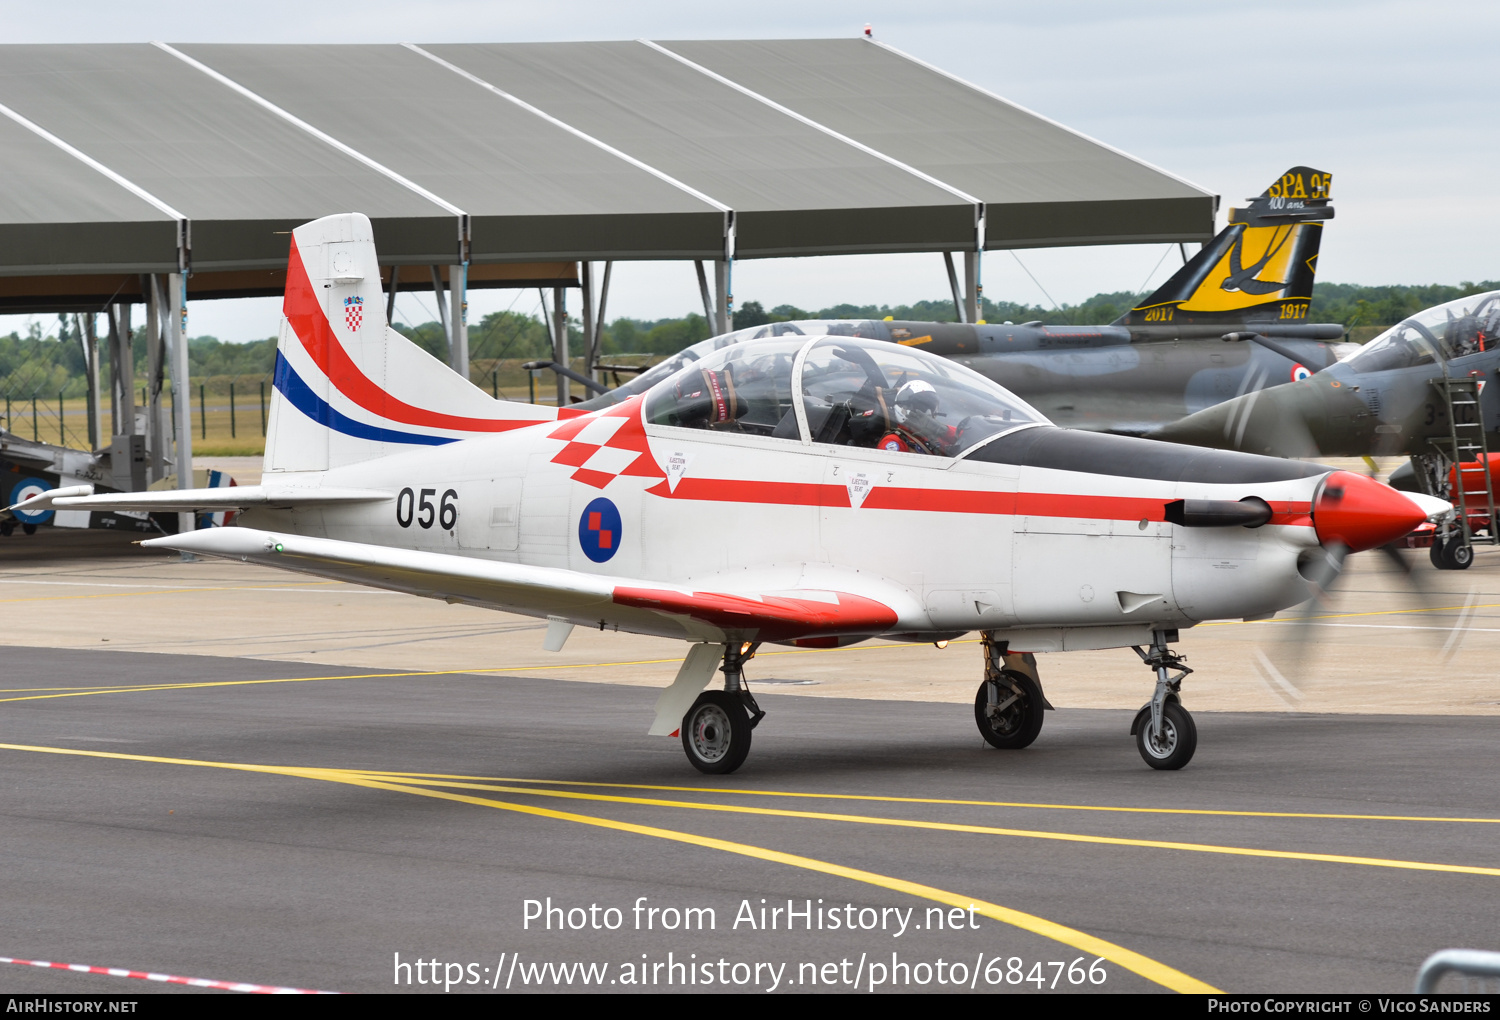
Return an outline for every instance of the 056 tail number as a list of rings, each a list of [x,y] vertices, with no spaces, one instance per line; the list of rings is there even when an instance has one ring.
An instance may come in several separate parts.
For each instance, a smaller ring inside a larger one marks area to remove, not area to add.
[[[456,489],[444,490],[438,503],[431,501],[438,491],[434,488],[423,488],[419,490],[407,487],[401,490],[396,501],[396,521],[402,528],[409,528],[414,522],[424,529],[431,529],[436,522],[443,530],[452,530],[456,524],[458,512]]]

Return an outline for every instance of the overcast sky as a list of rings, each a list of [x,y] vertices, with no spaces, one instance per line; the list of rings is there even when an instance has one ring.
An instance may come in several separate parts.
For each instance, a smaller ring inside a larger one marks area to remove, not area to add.
[[[767,0],[735,4],[685,0],[469,0],[387,3],[264,0],[254,3],[91,0],[46,4],[0,0],[0,39],[9,42],[346,42],[848,37],[872,23],[877,38],[1222,195],[1226,206],[1258,193],[1289,165],[1305,164],[1333,173],[1337,218],[1324,236],[1319,279],[1363,283],[1427,283],[1500,278],[1500,203],[1495,187],[1500,171],[1500,86],[1493,49],[1500,36],[1500,4],[1479,2],[1265,2],[1255,5],[1195,2],[908,0]],[[947,284],[939,255],[747,261],[736,264],[735,299],[814,308],[840,301],[898,303],[944,295]],[[1134,290],[1166,278],[1177,258],[1158,245],[1021,251],[1019,257],[1054,302],[1074,302],[1100,291]],[[611,291],[610,313],[655,319],[701,307],[689,264],[619,264]],[[275,333],[278,301],[201,302],[191,310],[190,332],[241,341]],[[1049,300],[1009,253],[986,256],[985,289],[989,297],[1047,304]],[[534,311],[535,295],[479,291],[470,305],[474,317],[500,306]],[[432,317],[431,302],[401,295],[397,317],[418,322]],[[17,320],[0,317],[0,333],[18,326]]]

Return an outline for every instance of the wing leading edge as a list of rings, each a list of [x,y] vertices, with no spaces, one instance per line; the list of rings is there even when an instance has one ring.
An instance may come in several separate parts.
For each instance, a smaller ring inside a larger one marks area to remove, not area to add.
[[[807,588],[754,591],[701,591],[637,579],[618,578],[448,554],[266,532],[243,528],[217,528],[147,540],[143,545],[235,559],[410,594],[592,626],[695,641],[721,642],[743,640],[785,641],[847,635],[870,636],[895,629],[901,617],[912,621],[922,611],[913,596],[899,588],[862,579],[856,583],[863,593]]]

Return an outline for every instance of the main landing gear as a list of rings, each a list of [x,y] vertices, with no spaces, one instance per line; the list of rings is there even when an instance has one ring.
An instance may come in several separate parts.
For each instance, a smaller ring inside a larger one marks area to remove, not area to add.
[[[1153,697],[1136,715],[1129,732],[1136,738],[1139,753],[1148,765],[1157,770],[1175,770],[1184,767],[1192,758],[1196,749],[1196,728],[1191,716],[1180,704],[1180,686],[1183,679],[1193,671],[1185,665],[1185,658],[1167,648],[1167,641],[1176,639],[1177,631],[1153,631],[1153,640],[1149,650],[1136,646],[1135,650],[1145,664],[1156,672],[1157,681]]]
[[[1034,657],[1028,653],[1009,653],[1006,642],[996,642],[987,634],[981,634],[985,666],[985,677],[976,694],[974,710],[977,727],[988,744],[1000,749],[1021,749],[1035,741],[1042,727],[1044,710],[1052,707],[1045,699],[1036,670]]]
[[[745,760],[749,752],[752,731],[766,713],[759,707],[744,681],[742,667],[755,653],[758,643],[727,645],[720,670],[725,676],[725,690],[702,692],[684,716],[680,729],[681,740],[688,759],[695,768],[706,774],[726,774],[734,772]]]

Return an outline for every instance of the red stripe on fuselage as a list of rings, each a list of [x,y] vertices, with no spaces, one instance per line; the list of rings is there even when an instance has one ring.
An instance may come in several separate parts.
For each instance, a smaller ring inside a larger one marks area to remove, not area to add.
[[[861,507],[873,509],[1108,520],[1165,521],[1165,507],[1173,498],[905,488],[876,486],[866,497]],[[732,479],[704,479],[682,478],[673,492],[663,483],[648,490],[649,494],[678,499],[770,505],[788,505],[850,508],[847,486],[830,484],[769,482]],[[1310,502],[1272,502],[1273,516],[1269,524],[1311,527]]]
[[[451,415],[413,406],[392,396],[366,376],[353,361],[334,333],[324,313],[320,297],[314,290],[293,236],[290,249],[284,305],[284,313],[300,342],[337,390],[363,409],[392,421],[412,426],[482,433],[502,432],[530,426],[546,420],[486,419]]]

